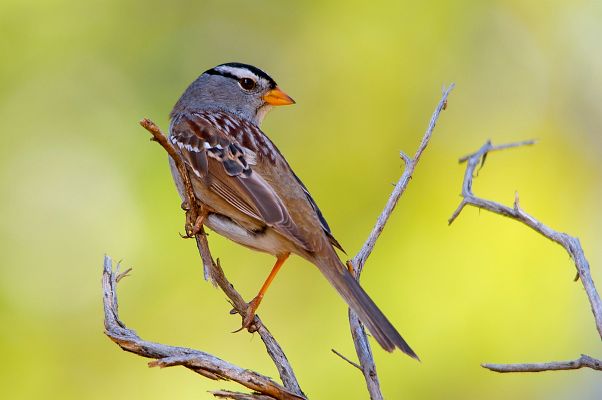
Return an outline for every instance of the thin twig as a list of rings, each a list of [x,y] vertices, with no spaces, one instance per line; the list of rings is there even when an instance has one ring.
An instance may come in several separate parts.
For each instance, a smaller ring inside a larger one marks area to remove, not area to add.
[[[355,367],[362,371],[362,367],[358,364],[352,361],[348,358],[336,350],[335,349],[331,349],[331,351],[342,359],[350,364]]]
[[[478,151],[460,159],[460,162],[467,162],[467,165],[462,186],[462,200],[448,221],[450,225],[459,215],[466,205],[470,205],[482,209],[513,219],[526,225],[545,237],[560,245],[568,252],[576,267],[580,279],[587,295],[594,318],[597,331],[602,339],[602,302],[596,288],[590,272],[589,263],[585,257],[583,249],[578,238],[569,235],[552,229],[524,211],[520,206],[518,194],[516,192],[513,207],[509,207],[493,201],[480,198],[474,195],[472,189],[473,181],[477,167],[482,164],[488,153],[492,151],[533,144],[535,141],[527,141],[497,146],[492,145],[489,140]],[[547,364],[510,364],[508,372],[520,372],[522,368],[529,368],[534,365],[543,366]],[[552,370],[559,363],[548,363]],[[500,369],[500,365],[495,366]]]
[[[484,145],[488,147],[488,153],[512,148],[526,146],[533,145],[538,141],[535,139],[528,140],[493,146],[489,140],[486,144]],[[483,150],[479,149],[477,152],[467,155],[459,159],[459,163],[463,163],[467,161],[470,157],[474,156]]]
[[[139,123],[152,134],[155,141],[162,145],[169,155],[174,161],[184,186],[186,196],[187,216],[186,231],[188,235],[194,235],[203,264],[206,278],[210,277],[211,281],[219,286],[231,302],[235,311],[244,319],[247,312],[247,304],[242,297],[234,288],[232,284],[227,280],[219,262],[214,261],[210,251],[206,235],[202,227],[195,235],[192,229],[197,218],[201,213],[187,169],[179,154],[157,125],[148,119],[143,119]],[[252,326],[249,330],[258,332],[266,347],[267,352],[272,359],[279,372],[280,378],[287,389],[303,398],[304,396],[293,370],[281,347],[262,322],[259,317],[255,316]]]
[[[448,88],[444,88],[442,96],[432,115],[425,133],[413,158],[411,158],[401,151],[400,155],[405,164],[404,172],[397,183],[376,223],[363,246],[351,262],[355,278],[359,281],[363,268],[388,220],[409,183],[422,154],[427,147],[440,114],[447,107],[447,99],[454,86],[453,82]],[[372,353],[365,330],[354,311],[349,310],[350,327],[356,351],[371,399],[383,399],[382,393]]]
[[[140,338],[134,331],[130,329],[119,319],[117,294],[116,290],[119,274],[119,264],[114,272],[111,257],[105,256],[103,268],[103,297],[105,334],[124,350],[155,360],[149,363],[149,366],[167,367],[180,365],[211,379],[217,380],[221,379],[234,381],[250,389],[270,397],[256,397],[256,399],[303,399],[305,398],[294,393],[272,380],[268,377],[253,371],[242,368],[204,352],[187,348],[171,346],[146,341]]]
[[[405,161],[405,168],[403,173],[394,188],[365,243],[352,261],[353,266],[356,271],[356,276],[359,277],[367,259],[372,251],[389,218],[406,189],[423,152],[426,148],[429,142],[440,114],[447,102],[447,98],[456,84],[452,84],[444,90],[441,98],[431,117],[429,124],[414,157],[410,159],[405,153],[400,152],[400,157]]]
[[[503,373],[514,372],[540,372],[547,371],[570,370],[584,368],[589,368],[595,370],[602,371],[602,361],[591,357],[582,353],[581,357],[575,360],[538,363],[508,364],[482,364],[482,367],[486,368],[492,371]]]

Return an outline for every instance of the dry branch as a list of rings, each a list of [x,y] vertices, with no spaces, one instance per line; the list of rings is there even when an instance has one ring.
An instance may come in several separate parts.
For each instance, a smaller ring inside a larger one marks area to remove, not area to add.
[[[488,153],[498,150],[533,144],[535,141],[527,141],[497,146],[488,141],[478,151],[460,159],[461,164],[466,161],[467,165],[462,186],[462,200],[448,221],[450,225],[459,215],[466,205],[470,205],[482,209],[513,219],[526,225],[545,237],[562,246],[568,253],[576,266],[579,278],[586,292],[594,318],[597,330],[602,339],[602,303],[590,273],[589,263],[586,258],[578,238],[569,235],[552,229],[527,213],[520,207],[518,194],[516,192],[513,207],[509,207],[493,201],[480,198],[474,195],[472,189],[473,180],[478,166],[483,166]],[[587,356],[583,355],[580,359],[572,361],[531,364],[484,364],[483,366],[497,372],[534,372],[565,369],[574,369],[584,367],[599,369],[600,362]]]
[[[402,195],[405,191],[411,179],[422,154],[427,147],[440,114],[446,108],[448,95],[454,87],[453,82],[448,88],[444,88],[442,96],[432,115],[425,133],[417,150],[412,159],[401,151],[400,156],[404,160],[405,168],[403,173],[393,190],[383,210],[377,219],[376,223],[363,246],[357,254],[351,261],[355,278],[359,281],[364,266],[387,222]],[[360,369],[364,376],[371,399],[383,399],[375,364],[369,342],[364,328],[356,314],[349,308],[349,315],[350,327],[357,355],[360,362]]]
[[[493,371],[502,373],[515,372],[539,372],[546,371],[569,370],[584,368],[588,368],[596,370],[602,371],[602,361],[593,358],[582,353],[581,357],[575,360],[540,363],[506,364],[482,364],[483,367]]]
[[[125,275],[119,273],[119,264],[114,272],[111,257],[105,256],[103,272],[103,301],[105,318],[104,322],[106,335],[124,350],[155,360],[149,363],[149,366],[169,367],[178,365],[183,366],[208,378],[215,380],[232,380],[265,396],[246,397],[250,399],[285,399],[296,400],[305,398],[292,392],[264,375],[237,366],[204,352],[182,347],[170,346],[143,340],[132,330],[128,328],[119,318],[116,288],[119,279]]]

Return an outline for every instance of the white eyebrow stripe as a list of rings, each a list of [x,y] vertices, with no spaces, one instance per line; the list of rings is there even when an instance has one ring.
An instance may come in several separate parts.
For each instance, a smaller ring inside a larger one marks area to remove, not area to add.
[[[223,65],[215,68],[217,71],[233,75],[240,79],[243,78],[250,78],[256,81],[260,79],[256,74],[245,68],[240,68]]]

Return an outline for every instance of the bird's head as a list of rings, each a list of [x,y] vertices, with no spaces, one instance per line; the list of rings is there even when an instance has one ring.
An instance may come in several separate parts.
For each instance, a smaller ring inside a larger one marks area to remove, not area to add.
[[[282,91],[271,77],[260,69],[250,65],[239,63],[225,63],[217,66],[204,72],[188,87],[174,108],[171,114],[187,111],[204,110],[213,108],[232,113],[259,125],[269,110],[274,106],[294,104],[294,100]]]

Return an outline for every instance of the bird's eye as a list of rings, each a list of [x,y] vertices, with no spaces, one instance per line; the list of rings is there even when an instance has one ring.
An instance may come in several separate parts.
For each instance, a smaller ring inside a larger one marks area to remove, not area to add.
[[[253,79],[247,78],[241,78],[239,81],[240,86],[245,90],[247,90],[249,91],[255,88],[256,84],[256,83]]]

